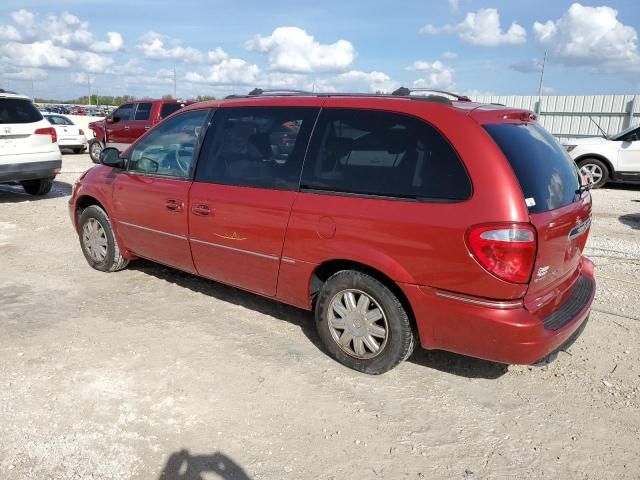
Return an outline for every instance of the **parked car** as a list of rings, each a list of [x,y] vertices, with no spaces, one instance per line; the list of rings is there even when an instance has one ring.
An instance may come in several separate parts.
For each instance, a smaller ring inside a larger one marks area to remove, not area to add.
[[[150,128],[166,117],[187,105],[194,103],[175,100],[156,100],[146,99],[122,105],[104,119],[89,124],[89,128],[93,131],[94,138],[89,141],[89,154],[94,163],[98,162],[101,149],[107,147],[113,147],[123,151]]]
[[[33,104],[29,97],[17,94],[0,89],[0,183],[20,182],[26,192],[33,195],[44,195],[51,190],[54,179],[61,169],[61,155],[58,147],[56,131]]]
[[[571,140],[563,146],[578,165],[582,173],[590,179],[594,188],[600,188],[610,181],[617,182],[640,182],[640,125],[635,125],[611,136],[591,137]]]
[[[69,118],[63,115],[51,114],[45,114],[44,117],[53,126],[56,131],[59,149],[70,149],[76,154],[83,153],[87,147],[87,140],[84,131],[76,126]]]
[[[143,135],[121,154],[113,147],[102,150],[101,163],[82,175],[75,186],[68,206],[85,257],[91,267],[106,272],[121,270],[134,258],[145,258],[314,312],[317,328],[325,348],[333,358],[354,369],[371,374],[386,372],[407,358],[418,344],[427,349],[441,349],[504,363],[532,364],[572,342],[585,325],[595,293],[594,266],[583,253],[591,222],[591,196],[576,167],[557,141],[537,123],[531,111],[473,103],[464,97],[452,101],[443,96],[312,94],[260,95],[200,103],[185,108]],[[295,144],[280,149],[284,129]]]

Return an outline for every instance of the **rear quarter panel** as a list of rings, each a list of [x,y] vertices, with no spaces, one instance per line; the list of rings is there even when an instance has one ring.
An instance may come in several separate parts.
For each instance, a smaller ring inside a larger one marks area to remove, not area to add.
[[[295,201],[284,245],[284,257],[314,265],[336,259],[352,260],[377,269],[397,282],[422,285],[489,298],[508,299],[524,297],[527,286],[507,283],[489,274],[471,257],[465,242],[465,232],[474,224],[493,222],[528,222],[529,218],[520,188],[511,169],[497,146],[477,123],[464,113],[443,105],[411,100],[395,100],[387,104],[376,102],[377,109],[392,111],[422,118],[435,127],[449,140],[465,164],[473,186],[472,197],[465,201],[454,203],[427,203],[301,192]],[[372,108],[369,102],[351,98],[329,98],[323,108]],[[283,266],[283,272],[309,270]],[[309,277],[303,282],[308,294]]]

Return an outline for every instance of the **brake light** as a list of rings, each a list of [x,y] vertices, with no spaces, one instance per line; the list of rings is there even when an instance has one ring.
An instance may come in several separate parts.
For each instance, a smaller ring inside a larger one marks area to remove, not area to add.
[[[55,128],[51,127],[45,127],[47,128],[42,128],[35,130],[34,134],[39,135],[50,135],[52,140],[52,144],[57,142],[57,134]]]
[[[519,120],[525,122],[535,121],[537,119],[537,115],[534,113],[526,111],[521,112],[513,112],[503,115],[503,119],[508,119]]]
[[[513,283],[528,283],[535,261],[537,242],[535,228],[529,224],[488,224],[471,227],[467,233],[466,238],[468,248],[472,255],[484,269],[500,279]]]
[[[79,129],[79,135],[84,135],[84,133],[83,129]]]

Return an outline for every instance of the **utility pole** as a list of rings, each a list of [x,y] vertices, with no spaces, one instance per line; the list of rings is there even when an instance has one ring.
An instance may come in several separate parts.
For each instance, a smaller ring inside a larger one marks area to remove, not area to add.
[[[91,106],[91,81],[90,76],[91,75],[87,74],[87,78],[88,94],[88,105]]]
[[[544,53],[543,61],[541,67],[539,83],[538,94],[538,103],[537,114],[540,115],[541,109],[541,98],[543,86],[544,73],[546,64],[547,52],[546,50]]]
[[[173,98],[176,99],[177,99],[177,78],[176,69],[174,65],[173,72],[173,76],[172,74],[173,82]]]

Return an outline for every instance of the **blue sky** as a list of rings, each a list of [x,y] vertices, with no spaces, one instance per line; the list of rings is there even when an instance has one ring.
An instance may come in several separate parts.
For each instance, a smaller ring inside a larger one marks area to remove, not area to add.
[[[129,93],[139,96],[154,96],[172,92],[172,68],[176,68],[178,97],[246,92],[255,86],[299,88],[332,91],[363,91],[390,90],[400,85],[449,89],[465,93],[536,94],[538,86],[538,66],[546,50],[549,58],[545,74],[546,94],[595,94],[638,93],[640,89],[640,50],[637,35],[640,25],[640,4],[635,0],[607,0],[598,2],[442,0],[428,1],[343,1],[305,2],[209,1],[70,1],[4,0],[0,6],[0,85],[39,96],[70,98],[86,93],[88,77],[94,90],[106,95]]]

